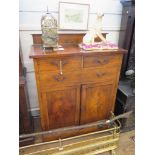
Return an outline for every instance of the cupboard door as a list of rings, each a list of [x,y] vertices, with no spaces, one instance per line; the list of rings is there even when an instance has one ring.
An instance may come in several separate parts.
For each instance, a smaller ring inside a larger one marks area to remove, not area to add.
[[[110,111],[112,111],[113,107],[113,103],[112,96],[114,87],[113,83],[98,83],[96,84],[92,84],[82,85],[81,105],[81,113],[80,124],[90,123],[91,122],[98,121],[103,119],[107,119],[110,115]]]
[[[80,87],[78,86],[74,86],[72,87],[67,87],[59,89],[48,91],[50,92],[46,92],[42,93],[43,105],[42,115],[44,119],[42,121],[42,125],[44,130],[58,128],[74,125],[78,125],[79,123],[79,117],[80,109],[79,111],[80,97]]]

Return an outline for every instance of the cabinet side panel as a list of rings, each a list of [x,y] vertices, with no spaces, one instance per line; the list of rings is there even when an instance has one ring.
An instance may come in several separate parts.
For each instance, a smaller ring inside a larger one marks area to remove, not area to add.
[[[121,68],[123,56],[123,54],[120,54],[120,58],[118,68],[117,73],[115,77],[115,84],[113,92],[112,91],[113,97],[112,96],[113,102],[112,100],[113,104],[112,112],[114,112],[115,105],[116,97],[117,90],[119,81]]]
[[[35,73],[37,88],[38,96],[40,111],[41,125],[42,129],[44,130],[48,130],[49,126],[48,119],[47,110],[47,106],[45,101],[46,101],[45,97],[46,98],[45,94],[41,93],[39,79],[38,64],[37,59],[33,59],[34,63]]]

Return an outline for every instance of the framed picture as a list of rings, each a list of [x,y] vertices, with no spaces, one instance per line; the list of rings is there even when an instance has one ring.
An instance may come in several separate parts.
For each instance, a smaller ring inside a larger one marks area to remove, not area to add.
[[[88,25],[89,9],[89,4],[83,4],[73,3],[63,2],[59,2],[59,28],[62,30],[86,30],[88,29]]]

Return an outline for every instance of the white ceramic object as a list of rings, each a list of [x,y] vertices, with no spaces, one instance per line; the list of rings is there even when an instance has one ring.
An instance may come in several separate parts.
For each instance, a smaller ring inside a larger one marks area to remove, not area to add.
[[[97,14],[96,21],[95,21],[92,29],[90,29],[90,32],[89,30],[83,38],[83,43],[86,44],[93,44],[96,37],[98,37],[102,40],[100,41],[105,41],[107,40],[103,37],[102,32],[102,22],[104,14],[98,13]]]
[[[134,70],[129,70],[125,72],[126,77],[127,76],[131,76],[130,75],[134,74]]]

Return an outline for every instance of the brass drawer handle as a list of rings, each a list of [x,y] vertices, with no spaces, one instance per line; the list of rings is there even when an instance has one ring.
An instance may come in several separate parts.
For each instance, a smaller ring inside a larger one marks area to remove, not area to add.
[[[67,64],[68,63],[67,60],[62,60],[58,61],[59,60],[53,60],[49,62],[51,63],[51,64],[55,66],[60,67],[60,62],[61,61],[62,65],[63,66]]]
[[[63,82],[66,78],[61,74],[57,74],[59,75],[54,76],[54,79],[59,82]]]
[[[59,61],[55,60],[51,60],[53,61],[50,61],[50,65],[51,64],[55,66],[59,67]]]
[[[93,60],[96,62],[94,63],[102,64],[102,61],[98,59]]]
[[[50,61],[50,65],[51,64],[57,67],[58,69],[59,67],[59,72],[62,76],[63,74],[63,66],[64,66],[69,63],[68,62],[67,60],[63,60],[59,59],[61,60],[54,60]]]
[[[97,77],[101,77],[105,75],[105,73],[98,72],[96,73]]]
[[[96,62],[94,63],[101,64],[105,64],[109,63],[109,59],[104,59],[102,60],[98,59],[93,60]]]
[[[66,60],[62,60],[62,66],[66,65],[67,63],[68,65],[68,61]]]
[[[103,62],[103,64],[105,64],[109,63],[109,59],[104,59]]]

